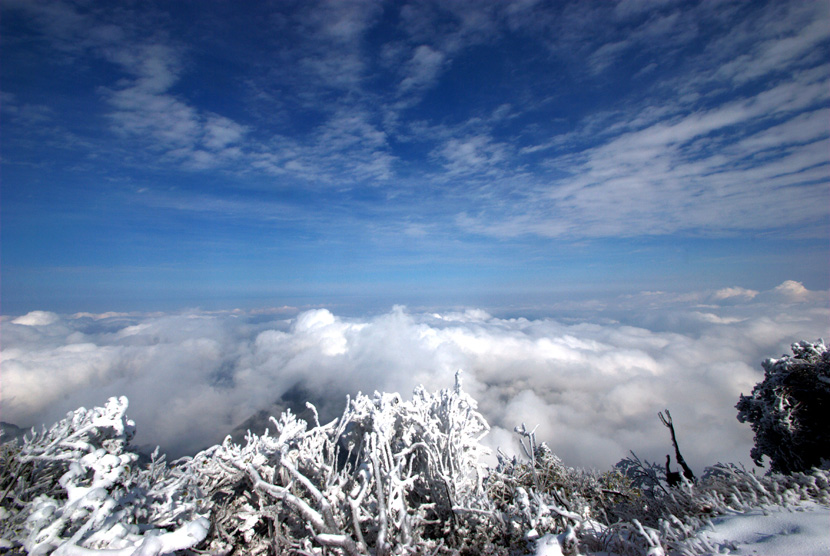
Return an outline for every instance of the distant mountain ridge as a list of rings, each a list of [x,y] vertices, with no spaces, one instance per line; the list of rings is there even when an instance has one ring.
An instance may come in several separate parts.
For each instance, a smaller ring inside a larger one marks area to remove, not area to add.
[[[270,406],[256,412],[232,429],[229,433],[235,443],[243,443],[248,431],[257,435],[262,435],[267,428],[271,433],[275,433],[274,426],[270,420],[271,416],[279,418],[282,413],[289,410],[300,419],[306,421],[310,427],[314,426],[314,413],[305,403],[312,403],[317,410],[320,422],[325,423],[339,416],[343,409],[344,398],[339,399],[337,404],[330,399],[324,399],[316,396],[300,381],[293,386],[283,394]]]
[[[17,439],[22,439],[29,429],[24,429],[14,424],[6,422],[0,421],[0,443],[5,443]]]

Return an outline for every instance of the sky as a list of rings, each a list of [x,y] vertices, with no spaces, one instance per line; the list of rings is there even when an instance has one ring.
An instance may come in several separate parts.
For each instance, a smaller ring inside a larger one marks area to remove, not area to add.
[[[458,369],[490,424],[491,447],[513,445],[512,428],[525,421],[569,464],[607,468],[631,450],[661,463],[671,448],[656,412],[671,408],[686,459],[698,469],[718,461],[749,461],[752,431],[735,419],[737,397],[763,378],[760,361],[787,353],[792,342],[830,337],[830,1],[737,1],[315,1],[277,2],[0,0],[0,232],[1,420],[27,427],[54,421],[79,406],[102,405],[109,395],[128,395],[141,442],[181,455],[212,444],[260,410],[271,410],[299,387],[328,414],[335,415],[350,393],[449,388]]]
[[[790,279],[813,291],[830,288],[830,103],[830,2],[573,1],[280,1],[274,2],[1,0],[0,107],[2,162],[2,313],[13,316],[39,310],[59,312],[222,310],[271,306],[324,306],[354,315],[381,314],[397,303],[415,307],[528,307],[596,296],[741,287],[765,292]]]

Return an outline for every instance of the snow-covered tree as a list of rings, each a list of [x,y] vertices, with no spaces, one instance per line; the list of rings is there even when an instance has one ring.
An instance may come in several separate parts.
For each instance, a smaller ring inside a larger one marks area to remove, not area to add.
[[[156,452],[148,466],[139,466],[137,453],[128,448],[135,431],[135,424],[126,417],[127,398],[110,398],[105,406],[91,409],[80,408],[47,430],[35,433],[18,447],[15,442],[3,445],[0,484],[3,488],[0,508],[0,548],[22,548],[29,555],[67,555],[103,553],[117,555],[161,555],[194,546],[206,537],[210,523],[199,511],[199,494],[189,476],[170,466]]]
[[[360,395],[349,401],[341,417],[327,424],[309,424],[287,411],[272,421],[276,434],[248,435],[243,446],[229,439],[195,456],[188,466],[200,479],[203,490],[211,492],[213,533],[210,550],[224,550],[243,544],[248,554],[298,553],[397,554],[416,548],[457,548],[471,538],[480,516],[489,514],[489,503],[482,487],[487,470],[480,461],[485,449],[479,440],[490,428],[476,409],[475,401],[462,391],[458,380],[455,388],[432,394],[419,387],[409,402],[397,394]]]
[[[739,421],[750,423],[755,433],[755,445],[751,452],[752,459],[760,466],[765,455],[770,458],[770,472],[791,473],[825,465],[830,461],[830,430],[827,426],[827,417],[830,406],[830,353],[821,339],[814,343],[803,341],[792,344],[793,356],[785,355],[779,359],[768,359],[763,362],[765,374],[763,381],[757,384],[750,395],[742,395],[737,405]]]

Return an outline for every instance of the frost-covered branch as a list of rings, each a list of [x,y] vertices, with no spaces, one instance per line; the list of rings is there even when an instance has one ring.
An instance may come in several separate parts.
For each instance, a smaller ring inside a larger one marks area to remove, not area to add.
[[[483,485],[486,469],[481,460],[486,451],[479,441],[489,428],[476,409],[474,401],[458,387],[432,394],[419,387],[410,402],[395,394],[359,395],[349,400],[339,420],[312,428],[289,412],[274,420],[275,434],[248,435],[245,445],[236,445],[229,440],[195,456],[189,464],[192,473],[202,478],[202,489],[225,493],[214,497],[214,523],[221,535],[214,536],[210,550],[220,550],[228,543],[245,542],[252,553],[268,553],[273,541],[279,550],[297,550],[311,539],[319,551],[337,550],[352,554],[370,553],[385,554],[430,546],[434,548],[447,541],[451,523],[480,522],[481,516],[457,511],[457,507],[481,511],[484,516],[489,510]],[[263,539],[257,531],[274,530],[273,539]],[[236,492],[246,492],[245,497],[227,495]]]
[[[111,554],[165,554],[194,546],[206,538],[209,522],[200,512],[199,493],[193,491],[191,477],[167,466],[162,459],[154,457],[149,467],[143,468],[137,464],[138,455],[127,446],[135,433],[135,424],[126,417],[127,398],[111,398],[105,406],[88,410],[80,408],[49,429],[26,438],[13,458],[14,476],[7,485],[1,503],[6,519],[0,520],[0,537],[5,545],[20,546],[30,555]]]
[[[751,452],[752,458],[760,466],[765,455],[770,458],[770,471],[786,473],[808,470],[830,462],[830,434],[826,425],[827,407],[830,407],[830,351],[821,339],[814,343],[803,341],[792,344],[793,356],[785,355],[778,359],[768,359],[763,362],[765,374],[763,381],[757,384],[750,395],[742,395],[737,405],[739,422],[750,422],[755,434],[755,445]]]

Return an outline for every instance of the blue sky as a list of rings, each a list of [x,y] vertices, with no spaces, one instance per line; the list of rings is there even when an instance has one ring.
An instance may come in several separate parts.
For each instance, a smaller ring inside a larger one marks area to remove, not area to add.
[[[738,286],[766,291],[789,279],[815,291],[830,288],[830,2],[533,2],[438,1],[116,2],[1,0],[2,76],[2,313],[252,307],[285,304],[387,309],[392,304],[505,306],[581,295]]]

